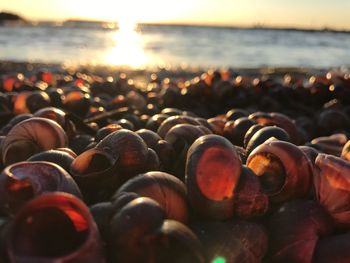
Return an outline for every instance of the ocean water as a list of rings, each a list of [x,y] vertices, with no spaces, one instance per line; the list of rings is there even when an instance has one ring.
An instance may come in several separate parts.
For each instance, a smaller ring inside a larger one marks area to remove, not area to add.
[[[142,25],[136,29],[130,28],[113,29],[70,27],[36,26],[6,26],[0,27],[0,60],[23,61],[56,63],[117,65],[135,67],[151,67],[155,66],[168,67],[174,66],[213,67],[259,67],[263,66],[282,67],[303,67],[326,68],[350,65],[350,34],[337,32],[320,32],[285,30],[257,29],[242,29],[226,28],[179,26]]]

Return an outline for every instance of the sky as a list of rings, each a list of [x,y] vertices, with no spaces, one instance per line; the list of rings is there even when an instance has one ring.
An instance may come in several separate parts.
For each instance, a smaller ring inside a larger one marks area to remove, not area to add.
[[[329,28],[350,30],[350,18],[349,14],[350,6],[350,0],[233,0],[122,0],[17,0],[6,0],[0,2],[0,11],[8,11],[17,13],[30,20],[63,20],[71,18],[116,21],[127,23],[140,22],[206,24],[242,26],[266,26],[312,28]]]

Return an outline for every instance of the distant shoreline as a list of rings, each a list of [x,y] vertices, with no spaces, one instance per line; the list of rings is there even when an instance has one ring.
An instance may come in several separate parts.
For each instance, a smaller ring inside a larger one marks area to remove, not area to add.
[[[337,29],[325,27],[326,28],[307,28],[288,26],[285,27],[281,26],[265,26],[261,25],[251,26],[223,25],[208,24],[188,23],[155,22],[141,22],[136,24],[139,27],[150,27],[154,26],[159,27],[166,27],[181,28],[192,27],[209,29],[212,28],[218,29],[247,30],[266,30],[281,31],[296,32],[319,33],[339,33],[348,34],[350,33],[350,29]],[[5,13],[0,13],[3,14],[10,15],[18,18],[9,20],[5,19],[0,21],[0,26],[7,26],[6,21],[10,21],[15,23],[8,24],[11,26],[15,25],[16,20],[20,22],[19,26],[46,26],[59,27],[67,25],[67,27],[75,23],[77,24],[89,26],[90,25],[98,26],[102,29],[109,29],[113,30],[118,28],[118,22],[108,21],[95,20],[73,19],[68,19],[63,21],[47,20],[37,20],[39,21],[25,19],[22,17],[15,14]],[[115,26],[111,26],[112,23]]]
[[[305,28],[289,27],[255,26],[251,27],[227,25],[213,25],[191,24],[165,23],[137,23],[137,27],[142,29],[144,27],[161,27],[184,28],[197,28],[210,29],[237,30],[255,30],[278,31],[296,32],[315,33],[325,33],[346,34],[350,34],[350,30],[342,30],[326,28],[322,29]],[[82,20],[78,22],[82,24],[86,23],[86,26],[83,28],[89,28],[89,25],[96,24],[100,24],[100,27],[93,27],[96,29],[106,29],[113,30],[118,29],[118,22],[111,22]],[[19,25],[20,26],[32,26],[61,27],[75,27],[79,28],[79,26],[64,26],[64,22],[50,21],[42,21],[36,22],[30,21]],[[0,23],[0,26],[7,26],[9,25],[4,25]],[[10,26],[17,26],[14,24],[10,24]],[[115,24],[115,26],[108,26],[112,24]],[[66,21],[70,23],[70,21]]]
[[[212,28],[242,30],[266,30],[287,31],[307,32],[310,33],[315,32],[315,33],[319,32],[336,33],[350,33],[350,30],[341,30],[328,28],[318,29],[308,28],[288,27],[284,27],[262,26],[246,26],[222,25],[200,24],[192,24],[172,23],[140,23],[137,25],[142,26],[154,26],[175,27],[191,27],[208,28]]]

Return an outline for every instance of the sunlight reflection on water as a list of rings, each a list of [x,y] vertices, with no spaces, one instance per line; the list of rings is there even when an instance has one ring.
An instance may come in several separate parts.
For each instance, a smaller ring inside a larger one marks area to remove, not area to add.
[[[115,31],[113,38],[115,45],[113,48],[108,51],[105,61],[100,61],[104,64],[107,64],[123,66],[128,66],[138,68],[144,66],[150,62],[146,55],[144,51],[143,44],[141,36],[137,30],[135,24],[120,24],[119,30]]]
[[[334,67],[350,64],[350,34],[346,33],[316,32],[306,32],[275,30],[224,29],[220,28],[143,25],[136,28],[129,22],[120,25],[119,30],[84,27],[54,27],[46,26],[0,27],[0,60],[77,64],[98,64],[124,66],[136,68],[155,67],[159,66],[165,68],[186,65],[193,67],[218,67],[223,66],[242,67],[279,66]]]

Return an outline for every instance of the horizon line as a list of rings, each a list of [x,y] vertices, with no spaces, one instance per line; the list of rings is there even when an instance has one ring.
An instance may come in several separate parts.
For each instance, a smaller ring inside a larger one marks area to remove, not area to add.
[[[135,25],[140,26],[167,26],[190,27],[217,28],[230,29],[257,29],[276,30],[293,31],[316,32],[323,32],[346,33],[350,33],[350,29],[329,27],[328,26],[318,27],[314,27],[287,25],[270,25],[261,23],[257,23],[249,25],[242,25],[226,23],[217,23],[195,22],[186,22],[164,21],[141,21],[139,22],[135,22]],[[54,20],[46,19],[30,21],[30,22],[45,23],[63,23],[72,21],[81,22],[109,23],[119,24],[119,21],[105,20],[92,19],[82,18],[67,18],[69,19],[58,20]]]
[[[266,23],[256,22],[258,23],[246,24],[226,23],[218,22],[218,23],[199,21],[195,22],[191,21],[165,21],[143,21],[135,22],[135,25],[151,25],[163,26],[200,27],[222,28],[243,29],[264,29],[279,30],[296,31],[319,32],[331,32],[346,33],[350,33],[350,28],[338,27],[334,27],[326,25],[322,26],[311,26],[289,25],[277,24],[273,25]],[[21,19],[27,22],[32,24],[39,23],[63,23],[71,21],[91,22],[100,23],[113,23],[117,25],[120,24],[118,20],[101,19],[81,17],[75,17],[60,19],[51,19],[47,18],[37,19],[29,19],[24,16],[19,15]],[[7,12],[2,10],[1,9],[0,13]]]

